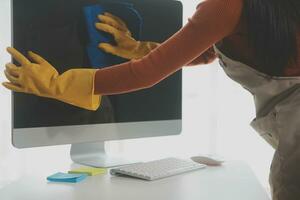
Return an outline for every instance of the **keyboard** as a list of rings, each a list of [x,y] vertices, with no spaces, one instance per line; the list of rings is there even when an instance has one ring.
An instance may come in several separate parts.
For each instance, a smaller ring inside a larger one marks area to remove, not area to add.
[[[186,160],[175,158],[166,158],[158,160],[157,160],[129,165],[124,166],[116,168],[110,170],[111,175],[124,175],[151,181],[180,174],[204,168],[206,165],[201,164],[194,162],[190,160]]]

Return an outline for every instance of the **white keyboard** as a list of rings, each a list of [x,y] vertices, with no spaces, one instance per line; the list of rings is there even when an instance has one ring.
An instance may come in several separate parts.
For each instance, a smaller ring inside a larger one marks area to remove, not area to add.
[[[183,173],[204,168],[206,165],[199,164],[195,162],[188,160],[184,160],[176,158],[166,158],[164,159],[147,162],[134,164],[116,168],[110,170],[111,175],[125,175],[134,177],[147,180],[154,180],[163,178]]]

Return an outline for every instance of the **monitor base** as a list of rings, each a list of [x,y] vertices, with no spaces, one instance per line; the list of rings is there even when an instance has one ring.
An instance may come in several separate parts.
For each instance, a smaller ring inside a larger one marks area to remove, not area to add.
[[[80,164],[95,167],[101,167],[106,168],[119,166],[123,165],[136,163],[135,161],[127,160],[121,157],[113,156],[106,154],[105,149],[105,142],[96,142],[98,143],[93,143],[73,144],[72,143],[71,148],[70,155],[73,162]]]

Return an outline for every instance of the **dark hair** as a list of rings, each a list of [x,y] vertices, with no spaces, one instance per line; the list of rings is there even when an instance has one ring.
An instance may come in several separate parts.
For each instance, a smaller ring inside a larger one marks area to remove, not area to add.
[[[259,66],[255,66],[262,72],[274,76],[282,76],[285,67],[293,62],[296,62],[298,53],[297,46],[297,38],[300,22],[300,0],[244,0],[244,14],[249,35],[249,43],[256,55],[254,55],[258,62]]]

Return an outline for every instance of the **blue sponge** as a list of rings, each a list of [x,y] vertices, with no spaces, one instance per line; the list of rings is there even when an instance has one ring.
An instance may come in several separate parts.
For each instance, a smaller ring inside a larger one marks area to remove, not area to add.
[[[99,43],[105,42],[106,43],[115,44],[114,39],[111,35],[102,31],[97,30],[94,24],[100,21],[97,17],[100,14],[104,14],[104,12],[108,12],[121,18],[127,25],[132,34],[135,39],[139,40],[142,24],[142,19],[138,12],[134,9],[132,4],[128,3],[118,2],[111,2],[109,3],[105,3],[94,5],[84,7],[84,13],[86,20],[87,27],[89,39],[89,43],[87,47],[87,51],[90,63],[93,68],[102,68],[104,67],[122,63],[128,60],[106,53],[98,48]]]
[[[52,175],[48,177],[47,178],[48,181],[56,182],[60,182],[75,183],[79,182],[85,179],[86,177],[87,179],[87,174],[71,174],[58,172],[58,173]]]

